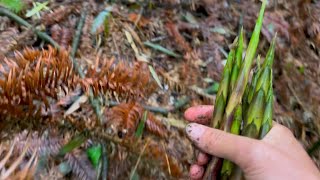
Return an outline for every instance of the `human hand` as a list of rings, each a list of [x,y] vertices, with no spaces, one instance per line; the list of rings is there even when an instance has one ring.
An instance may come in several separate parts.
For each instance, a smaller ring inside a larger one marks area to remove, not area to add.
[[[207,153],[222,158],[228,159],[237,164],[243,171],[246,179],[250,180],[251,179],[292,179],[320,179],[320,175],[319,171],[299,142],[295,138],[289,129],[279,124],[275,123],[270,131],[262,140],[258,140],[232,134],[205,126],[200,124],[208,124],[213,115],[213,106],[196,106],[188,109],[185,113],[185,118],[190,122],[195,122],[187,125],[186,132],[189,137],[199,149],[206,153],[199,153],[196,164],[192,165],[190,169],[190,179],[201,179],[204,173],[204,167],[208,162],[209,159]]]

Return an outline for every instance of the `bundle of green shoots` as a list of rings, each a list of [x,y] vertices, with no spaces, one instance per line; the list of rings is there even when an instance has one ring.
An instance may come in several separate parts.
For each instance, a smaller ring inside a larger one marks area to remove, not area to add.
[[[264,13],[266,5],[266,0],[263,0],[259,15],[246,52],[245,58],[242,60],[243,48],[243,29],[231,47],[223,73],[223,75],[216,98],[215,104],[215,108],[212,121],[210,126],[235,134],[245,136],[257,139],[263,138],[270,129],[272,125],[273,103],[272,74],[272,68],[274,56],[275,44],[275,36],[272,42],[263,63],[260,65],[260,56],[258,56],[256,66],[250,74],[257,47],[259,42],[259,38],[263,20]],[[240,170],[231,162],[227,160],[223,160],[221,169],[221,161],[217,158],[213,157],[207,168],[205,175],[205,179],[216,176],[220,176],[221,179],[240,179],[242,175]],[[249,78],[251,80],[248,84]]]

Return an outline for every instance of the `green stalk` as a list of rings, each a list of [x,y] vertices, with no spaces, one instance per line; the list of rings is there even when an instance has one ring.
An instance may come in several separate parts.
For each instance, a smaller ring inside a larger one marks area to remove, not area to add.
[[[262,66],[262,68],[265,68],[267,66],[271,68],[272,68],[273,62],[274,62],[275,46],[277,35],[276,33],[272,41],[268,51],[266,55],[266,57],[264,62]]]
[[[238,40],[238,44],[235,57],[234,63],[232,69],[230,84],[230,90],[231,90],[229,94],[231,94],[232,89],[233,90],[237,80],[241,65],[242,65],[242,61],[243,47],[243,28],[241,28],[240,34]]]
[[[260,137],[258,138],[262,139],[270,130],[272,126],[273,110],[273,90],[272,85],[269,89],[269,90],[267,98],[267,102],[264,113],[260,135]]]
[[[250,88],[250,84],[246,84],[248,85],[246,86],[242,101],[242,109],[243,119],[245,119],[244,115],[245,116],[247,111],[249,107],[250,102],[249,104],[248,99]]]
[[[252,78],[251,84],[247,86],[245,94],[245,99],[243,99],[243,108],[249,108],[242,112],[245,113],[244,124],[244,128],[242,131],[242,135],[253,138],[259,138],[261,139],[268,133],[272,126],[273,102],[272,76],[272,67],[274,59],[274,53],[276,36],[272,42],[269,49],[264,62],[261,67],[258,62],[258,68],[254,74]],[[233,171],[231,175],[232,179],[242,179],[242,171],[237,166]]]
[[[275,45],[276,39],[277,34],[276,34],[272,41],[264,62],[261,68],[270,69],[269,82],[266,81],[265,84],[270,84],[268,89],[266,90],[265,88],[264,92],[265,91],[267,95],[266,100],[266,106],[263,119],[262,124],[260,135],[260,139],[262,139],[270,130],[272,126],[273,110],[273,90],[272,83],[273,85],[272,67],[274,60]]]
[[[228,56],[226,64],[224,68],[222,80],[219,86],[219,89],[216,96],[215,108],[214,109],[213,118],[211,122],[211,127],[219,129],[222,121],[225,109],[226,103],[228,99],[228,95],[230,79],[233,62],[235,54],[235,50],[231,49]],[[203,179],[210,179],[209,177],[213,176],[212,171],[217,168],[217,164],[219,164],[220,159],[216,157],[213,157],[208,165]]]
[[[223,73],[222,81],[221,82],[219,86],[219,89],[216,96],[215,109],[213,114],[213,118],[212,122],[211,127],[218,128],[220,127],[221,122],[223,118],[224,111],[226,104],[228,96],[228,90],[230,79],[230,74],[232,66],[235,53],[234,49],[232,49],[229,54],[228,57]]]
[[[250,71],[259,41],[260,32],[262,27],[262,24],[264,13],[266,6],[266,0],[263,0],[262,4],[256,24],[254,31],[253,31],[244,61],[242,63],[243,39],[243,35],[242,30],[239,37],[237,51],[235,52],[231,50],[229,54],[228,58],[223,74],[223,78],[218,91],[217,96],[215,108],[212,121],[211,126],[215,128],[222,128],[226,131],[232,131],[239,134],[240,128],[240,124],[236,120],[233,124],[233,116],[235,112],[237,106],[241,106],[242,97],[247,86]],[[210,179],[220,171],[220,167],[218,167],[219,158],[215,157],[214,156],[208,165],[203,179]],[[265,104],[263,91],[259,91],[257,96],[253,99],[255,100],[257,105],[261,105],[258,102],[262,101],[262,106],[261,109],[263,116],[264,105]],[[230,175],[232,171],[232,167],[226,161],[223,171]],[[259,125],[254,118],[251,123],[253,123],[260,128],[261,124],[261,119]],[[259,111],[255,110],[249,107],[249,111],[251,111],[257,115],[259,115]],[[233,55],[231,54],[235,54],[234,62],[233,61]],[[236,130],[238,127],[238,133]],[[260,95],[262,92],[262,96]]]
[[[240,129],[242,121],[242,106],[240,105],[238,105],[234,114],[234,118],[231,127],[231,131],[229,131],[233,134],[238,135],[240,134]],[[231,161],[224,159],[223,162],[221,173],[221,179],[229,179],[233,170],[235,165]]]
[[[263,90],[260,89],[256,94],[253,99],[250,105],[248,110],[244,127],[242,134],[242,135],[253,138],[258,138],[261,125],[264,114],[265,104],[265,95],[263,91]]]
[[[267,95],[269,90],[269,88],[272,84],[270,82],[272,75],[272,71],[270,67],[265,67],[265,68],[261,70],[260,77],[258,79],[255,90],[256,92],[261,89],[263,90],[265,95]]]
[[[239,76],[238,76],[236,84],[234,89],[231,95],[226,108],[226,119],[229,119],[229,117],[232,113],[236,106],[242,101],[242,97],[248,81],[250,71],[256,51],[259,41],[260,31],[261,31],[264,14],[264,13],[266,6],[266,0],[263,0],[262,4],[256,24],[252,35],[250,41],[247,51],[245,59],[241,67]]]
[[[258,56],[257,61],[257,65],[258,65],[256,70],[254,72],[252,77],[251,84],[248,84],[249,89],[248,90],[248,94],[246,98],[247,98],[246,100],[248,104],[250,104],[256,91],[256,87],[258,82],[258,77],[259,79],[261,71],[260,64],[260,56]]]

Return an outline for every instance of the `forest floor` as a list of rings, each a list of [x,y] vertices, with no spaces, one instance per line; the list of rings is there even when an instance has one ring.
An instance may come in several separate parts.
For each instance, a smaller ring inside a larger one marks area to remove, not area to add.
[[[8,131],[1,129],[2,147],[11,148],[10,142],[16,142],[15,152],[24,152],[24,157],[18,164],[27,164],[32,157],[33,151],[57,154],[73,136],[86,131],[85,143],[67,150],[63,158],[54,156],[49,158],[37,157],[35,161],[47,164],[35,166],[37,176],[47,179],[62,178],[71,178],[94,179],[99,173],[101,177],[107,176],[111,179],[139,178],[148,179],[155,177],[166,179],[187,178],[188,168],[197,152],[186,137],[183,128],[186,123],[182,114],[188,107],[204,104],[213,104],[229,47],[243,26],[247,45],[261,4],[258,0],[242,1],[217,0],[187,1],[170,0],[156,1],[124,1],[114,3],[98,0],[81,1],[77,0],[50,0],[34,13],[29,12],[33,7],[33,1],[25,0],[24,8],[17,15],[29,23],[31,27],[24,27],[21,23],[6,16],[0,16],[0,63],[7,63],[6,59],[13,59],[26,48],[42,49],[47,50],[50,43],[34,33],[34,28],[47,34],[58,44],[69,52],[76,50],[74,57],[85,77],[81,80],[83,89],[67,87],[65,95],[59,95],[55,102],[50,100],[49,105],[59,105],[65,107],[54,111],[63,111],[64,115],[56,115],[54,119],[60,122],[42,126],[36,125],[16,124],[12,130]],[[269,2],[265,15],[259,46],[257,52],[264,57],[274,34],[278,34],[274,64],[274,91],[275,95],[274,120],[290,128],[315,162],[320,168],[320,91],[320,2],[308,0],[291,1],[275,0]],[[105,88],[95,82],[104,66],[113,68],[114,74],[105,73],[112,78],[116,77],[115,83],[107,85],[111,90],[99,95],[100,109],[94,111],[89,91],[84,92],[89,85],[93,85],[93,94]],[[110,152],[103,161],[102,165],[96,167],[87,159],[88,148],[97,147],[99,143],[105,151]],[[80,36],[80,43],[78,47],[72,47],[72,43],[77,35],[77,29],[82,16],[84,21]],[[144,109],[149,110],[145,126],[149,132],[141,132],[139,120],[144,116]],[[97,119],[95,112],[102,112],[102,130],[93,119]],[[3,153],[9,149],[0,151],[0,157],[4,157]],[[118,120],[122,116],[126,116],[127,120]],[[12,153],[12,159],[20,157]],[[104,167],[108,169],[107,174],[103,173]],[[30,145],[29,149],[25,150],[24,145]],[[120,84],[128,79],[129,83]],[[130,136],[136,136],[134,142]],[[0,128],[9,127],[2,124]],[[42,116],[49,114],[42,112]]]

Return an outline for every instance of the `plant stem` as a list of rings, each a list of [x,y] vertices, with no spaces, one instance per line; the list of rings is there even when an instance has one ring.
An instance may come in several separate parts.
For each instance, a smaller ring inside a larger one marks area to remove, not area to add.
[[[6,16],[13,20],[21,25],[26,27],[32,29],[32,30],[38,37],[54,46],[55,48],[60,49],[60,47],[58,43],[56,42],[49,36],[47,34],[36,29],[29,23],[14,13],[7,9],[2,7],[0,7],[0,15],[2,16]]]
[[[81,15],[77,28],[76,33],[73,39],[72,48],[70,56],[70,58],[72,61],[74,68],[77,72],[79,74],[80,78],[85,78],[85,75],[83,71],[79,65],[75,58],[76,52],[78,48],[82,31],[87,13],[86,6],[82,11]],[[89,91],[89,99],[90,103],[96,114],[98,118],[98,123],[101,124],[102,120],[101,106],[98,100],[94,98],[92,89],[90,86]]]

